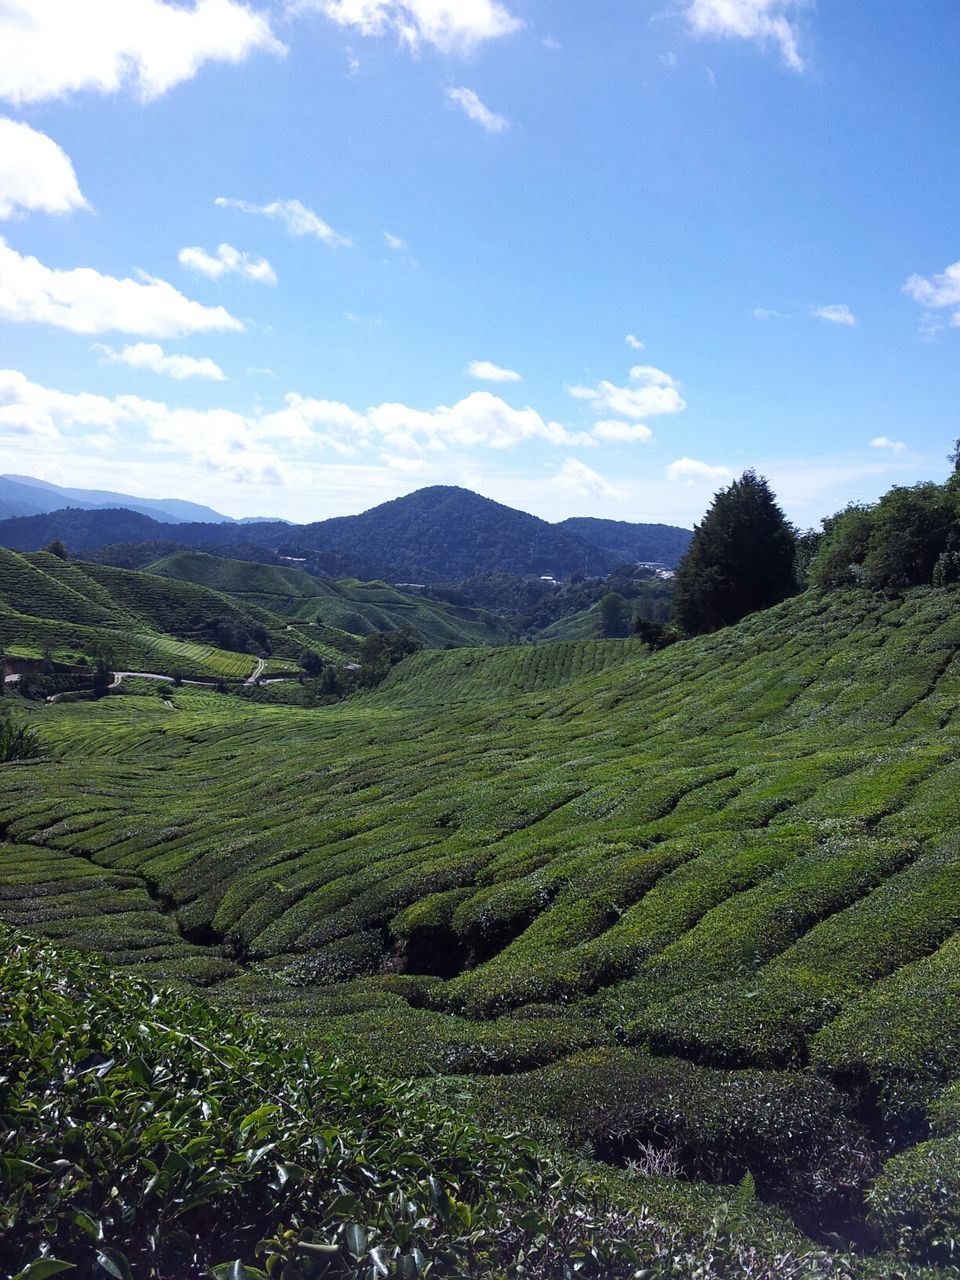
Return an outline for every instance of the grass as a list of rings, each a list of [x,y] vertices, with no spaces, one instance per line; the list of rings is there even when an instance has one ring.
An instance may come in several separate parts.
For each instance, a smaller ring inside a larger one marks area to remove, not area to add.
[[[486,1125],[525,1127],[623,1165],[652,1147],[668,1153],[686,1180],[676,1194],[690,1206],[709,1184],[751,1177],[760,1198],[791,1211],[805,1229],[874,1237],[899,1254],[889,1270],[946,1265],[944,1221],[916,1189],[937,1160],[951,1188],[954,1133],[934,1131],[930,1110],[960,1076],[960,882],[955,835],[960,809],[960,623],[955,594],[922,588],[894,601],[863,593],[808,594],[722,632],[652,655],[632,640],[415,654],[373,692],[314,710],[177,689],[174,711],[149,696],[33,710],[30,719],[55,757],[26,767],[4,765],[0,799],[0,917],[143,975],[199,986],[215,1007],[268,1019],[293,1043],[400,1077],[470,1076]]]

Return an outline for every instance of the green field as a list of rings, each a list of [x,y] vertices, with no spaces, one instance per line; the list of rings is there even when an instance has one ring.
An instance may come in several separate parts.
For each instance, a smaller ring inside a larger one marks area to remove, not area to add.
[[[41,657],[47,649],[55,660],[72,662],[76,656],[106,654],[115,669],[181,673],[190,678],[245,678],[254,672],[258,657],[266,658],[268,673],[294,671],[303,648],[313,649],[329,662],[339,665],[358,656],[359,637],[320,622],[299,623],[195,583],[170,580],[150,574],[66,560],[45,552],[21,554],[0,548],[0,648],[12,656]]]
[[[493,616],[478,609],[461,608],[416,594],[403,592],[383,582],[318,579],[294,567],[280,567],[231,560],[199,552],[183,552],[164,558],[147,567],[151,573],[217,590],[244,602],[301,623],[317,623],[361,637],[377,632],[410,628],[421,643],[430,648],[502,644],[509,636]]]
[[[459,1077],[491,1128],[521,1127],[618,1168],[642,1169],[654,1151],[677,1177],[670,1192],[689,1215],[739,1181],[813,1237],[895,1252],[848,1274],[947,1274],[960,1224],[960,833],[960,617],[956,592],[920,588],[894,600],[863,592],[809,593],[721,632],[650,655],[635,642],[590,642],[414,655],[376,690],[315,712],[179,689],[174,712],[152,697],[36,709],[29,714],[55,754],[46,763],[2,767],[0,921],[52,937],[135,974],[198,985],[220,1009],[261,1014],[292,1040],[396,1077]],[[633,1172],[633,1205],[647,1204],[659,1185]]]

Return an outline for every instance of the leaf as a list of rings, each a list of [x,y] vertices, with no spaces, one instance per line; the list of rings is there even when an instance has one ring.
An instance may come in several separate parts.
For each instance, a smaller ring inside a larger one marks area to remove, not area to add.
[[[104,1237],[101,1225],[81,1209],[74,1210],[73,1219],[75,1225],[85,1232],[95,1240],[100,1240]]]
[[[210,1274],[217,1280],[266,1280],[266,1273],[259,1269],[245,1266],[239,1258],[231,1263],[218,1264],[212,1268]]]
[[[129,1264],[125,1256],[117,1250],[107,1249],[97,1251],[97,1261],[101,1268],[117,1280],[134,1280]]]
[[[381,1276],[389,1276],[389,1268],[384,1258],[383,1252],[380,1246],[370,1250],[369,1255],[376,1273]]]
[[[366,1249],[367,1241],[367,1233],[360,1225],[353,1223],[346,1228],[346,1239],[348,1247],[352,1255],[358,1258],[362,1256]]]
[[[45,1280],[50,1277],[75,1268],[74,1264],[51,1258],[42,1258],[33,1262],[14,1276],[12,1280]]]

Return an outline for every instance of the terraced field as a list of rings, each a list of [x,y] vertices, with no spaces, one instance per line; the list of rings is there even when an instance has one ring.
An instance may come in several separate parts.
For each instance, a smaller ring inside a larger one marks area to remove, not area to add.
[[[227,593],[239,601],[274,612],[297,623],[316,623],[361,637],[380,631],[411,629],[423,645],[433,648],[502,644],[508,637],[502,625],[491,615],[477,609],[459,607],[397,589],[384,582],[318,579],[294,567],[279,567],[226,559],[200,552],[182,552],[148,565],[148,572]]]
[[[192,583],[167,580],[155,575],[65,560],[45,552],[21,554],[0,548],[0,650],[39,657],[48,649],[54,658],[70,662],[78,655],[108,654],[116,669],[178,671],[193,678],[244,678],[254,671],[258,654],[272,654],[272,670],[290,671],[304,647],[314,649],[330,662],[341,663],[358,655],[358,637],[320,623],[294,624],[254,605]]]
[[[887,1275],[924,1261],[947,1268],[960,1224],[960,787],[960,614],[955,593],[921,588],[896,601],[863,593],[808,594],[729,629],[650,656],[629,641],[414,656],[377,690],[318,713],[230,701],[202,692],[177,691],[175,712],[149,696],[33,713],[56,759],[3,769],[0,793],[0,919],[96,952],[115,965],[202,985],[215,1003],[275,1018],[286,1034],[402,1076],[463,1075],[498,1124],[526,1124],[619,1165],[656,1152],[686,1180],[731,1183],[749,1173],[762,1199],[778,1202],[809,1232],[834,1232],[900,1251]]]

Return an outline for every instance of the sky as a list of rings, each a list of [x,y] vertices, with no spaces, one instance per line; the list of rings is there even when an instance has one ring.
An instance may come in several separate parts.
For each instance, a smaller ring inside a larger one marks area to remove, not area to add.
[[[790,519],[805,529],[852,500],[872,501],[892,485],[944,478],[960,424],[960,5],[948,0],[491,0],[0,0],[0,470],[59,483],[204,502],[226,513],[307,521],[356,512],[430,484],[458,484],[554,521],[575,514],[692,526],[720,487],[749,467],[767,476]]]

